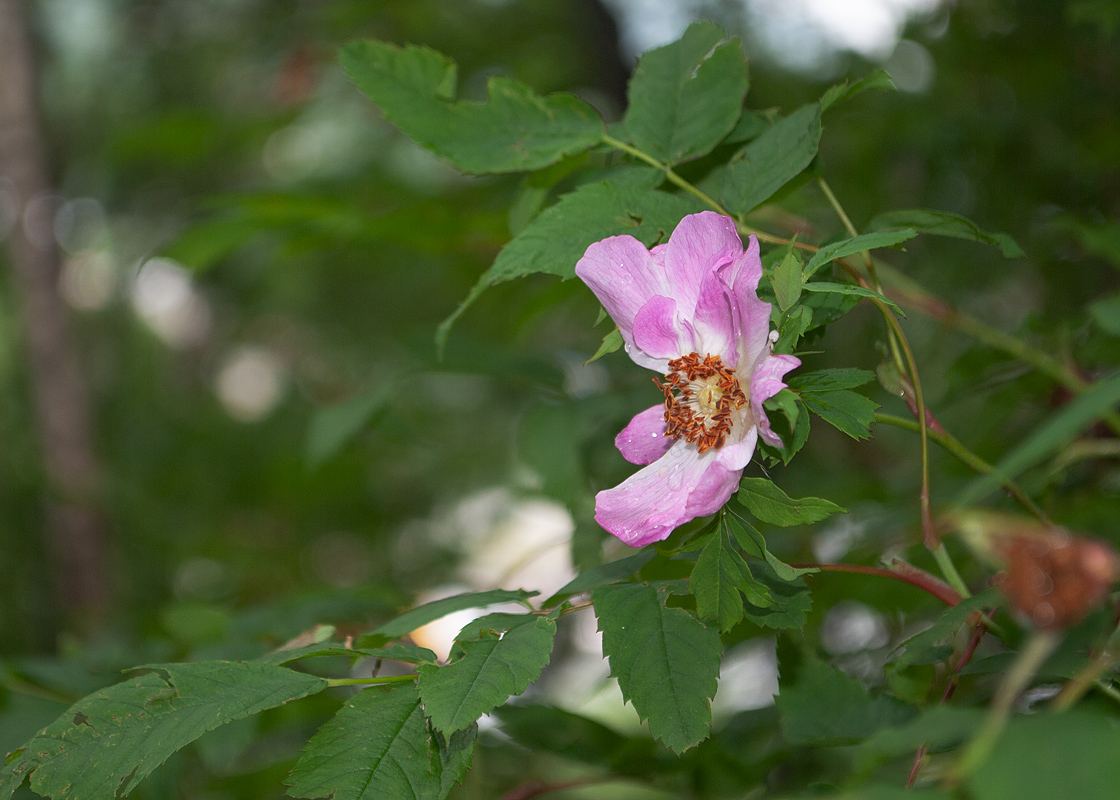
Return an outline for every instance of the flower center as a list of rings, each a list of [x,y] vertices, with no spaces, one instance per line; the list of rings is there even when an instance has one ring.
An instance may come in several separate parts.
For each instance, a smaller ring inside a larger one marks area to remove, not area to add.
[[[708,354],[702,357],[694,352],[668,362],[671,372],[664,374],[664,382],[653,380],[665,394],[665,420],[667,424],[666,436],[696,444],[700,453],[722,447],[732,426],[731,413],[747,404],[747,398],[733,370],[723,364],[720,356]]]

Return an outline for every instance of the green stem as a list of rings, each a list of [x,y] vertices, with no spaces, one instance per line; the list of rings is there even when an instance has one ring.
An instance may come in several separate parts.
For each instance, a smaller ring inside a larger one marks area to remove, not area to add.
[[[927,436],[963,463],[981,474],[988,474],[994,471],[993,466],[970,450],[951,434],[930,429]],[[1006,491],[1028,511],[1046,525],[1053,525],[1052,521],[1018,484],[1011,480],[1001,478],[1001,484]],[[918,421],[887,414],[877,413],[874,421],[917,432],[919,428]]]
[[[386,676],[374,676],[362,678],[343,678],[327,679],[328,688],[332,687],[358,685],[377,685],[399,683],[415,681],[418,676],[414,673],[404,675]]]
[[[1061,640],[1061,633],[1040,631],[1035,633],[1013,664],[998,688],[989,713],[983,725],[966,746],[963,754],[948,776],[950,782],[956,784],[968,777],[987,759],[1010,718],[1015,699],[1028,685]]]
[[[726,216],[732,215],[720,204],[693,184],[680,177],[669,165],[660,161],[641,150],[606,134],[602,140],[607,144],[640,160],[664,172],[669,181],[683,190],[693,195],[718,212]]]

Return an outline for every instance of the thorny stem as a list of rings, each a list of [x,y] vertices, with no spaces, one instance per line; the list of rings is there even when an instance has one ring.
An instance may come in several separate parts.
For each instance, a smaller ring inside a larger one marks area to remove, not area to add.
[[[957,662],[943,692],[939,705],[944,705],[951,699],[956,687],[956,677],[964,667],[968,664],[982,640],[985,630],[985,625],[981,622],[975,626],[968,645]],[[914,785],[925,761],[926,745],[922,744],[916,753],[914,762],[907,781],[906,788],[911,789]]]
[[[920,516],[924,543],[931,552],[943,574],[952,586],[965,597],[972,596],[944,547],[934,527],[930,505],[927,418],[921,382],[911,347],[897,319],[885,303],[875,297],[870,299],[878,307],[888,327],[888,338],[895,361],[901,371],[909,373],[914,391],[919,427],[921,467]],[[833,208],[851,236],[855,237],[859,234],[825,180],[820,179],[819,184]],[[873,283],[872,288],[881,293],[881,288],[870,253],[864,251],[863,256]],[[905,359],[905,370],[899,352],[900,348]],[[862,282],[857,273],[857,281]]]
[[[1043,664],[1061,640],[1061,634],[1053,631],[1039,631],[1034,634],[1013,664],[998,688],[992,703],[991,709],[983,725],[967,744],[962,755],[948,776],[949,783],[958,784],[972,774],[987,759],[1010,718],[1015,700],[1029,684]]]
[[[994,471],[993,466],[970,450],[951,434],[930,429],[927,436],[963,463],[982,474],[988,474]],[[1054,524],[1046,514],[1017,483],[1009,479],[1001,478],[1001,484],[1005,490],[1029,512],[1046,525]],[[874,416],[876,422],[882,423],[917,432],[920,424],[914,420],[887,414],[878,413]]]

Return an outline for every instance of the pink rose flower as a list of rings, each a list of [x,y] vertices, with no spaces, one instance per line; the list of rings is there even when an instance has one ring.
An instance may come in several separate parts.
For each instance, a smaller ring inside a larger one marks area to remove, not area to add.
[[[770,305],[756,296],[762,270],[757,239],[752,236],[746,252],[731,218],[707,211],[684,217],[666,244],[649,249],[629,235],[613,236],[591,245],[575,267],[576,275],[588,285],[617,324],[631,360],[665,376],[655,381],[665,394],[665,402],[638,413],[614,441],[627,461],[646,466],[621,484],[597,494],[595,519],[607,530],[632,547],[666,539],[676,527],[692,519],[716,512],[732,495],[759,439],[780,447],[780,438],[772,431],[762,403],[786,387],[781,378],[801,362],[793,356],[771,354]]]

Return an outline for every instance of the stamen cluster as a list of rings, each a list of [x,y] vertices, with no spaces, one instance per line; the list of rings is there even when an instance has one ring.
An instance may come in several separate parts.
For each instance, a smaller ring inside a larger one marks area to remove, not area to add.
[[[745,406],[747,399],[733,370],[724,365],[719,355],[706,354],[703,358],[694,352],[668,362],[671,372],[664,374],[664,382],[653,380],[665,394],[665,409],[664,418],[667,425],[666,436],[696,444],[700,453],[723,446],[732,424],[731,412]]]

